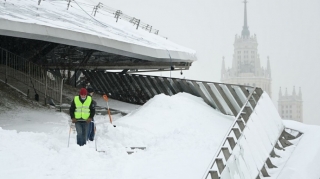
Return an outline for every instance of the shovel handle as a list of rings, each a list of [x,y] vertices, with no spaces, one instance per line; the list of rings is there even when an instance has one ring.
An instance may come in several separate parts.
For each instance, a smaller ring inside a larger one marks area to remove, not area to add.
[[[104,100],[107,102],[108,112],[109,117],[110,121],[111,125],[112,123],[112,119],[109,107],[108,103],[108,99],[107,95],[103,95]]]
[[[111,125],[112,123],[112,119],[111,114],[109,109],[108,111],[109,118],[110,120]]]
[[[71,129],[72,131],[71,125],[70,123],[70,127],[68,140],[68,146],[69,148],[70,137]]]

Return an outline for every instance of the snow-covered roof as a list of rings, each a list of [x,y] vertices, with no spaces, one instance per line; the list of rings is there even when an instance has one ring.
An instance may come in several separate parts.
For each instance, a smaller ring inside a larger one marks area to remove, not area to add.
[[[0,35],[39,40],[87,48],[115,54],[151,61],[193,62],[197,59],[195,51],[176,44],[158,35],[154,34],[142,29],[138,29],[131,23],[120,19],[117,23],[113,13],[97,13],[96,16],[91,15],[92,7],[84,5],[91,3],[84,0],[71,1],[71,6],[67,9],[68,5],[68,1],[64,0],[50,0],[42,1],[38,6],[38,0],[7,0],[0,3]]]

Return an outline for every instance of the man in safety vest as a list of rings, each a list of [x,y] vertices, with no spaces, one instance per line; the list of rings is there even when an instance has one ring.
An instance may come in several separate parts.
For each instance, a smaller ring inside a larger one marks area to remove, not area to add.
[[[75,123],[75,125],[77,133],[77,144],[81,146],[85,145],[87,140],[88,126],[95,114],[95,106],[92,102],[92,97],[87,95],[87,91],[85,88],[81,88],[79,95],[74,97],[74,99],[71,103],[70,109],[69,110],[72,121],[72,123]]]

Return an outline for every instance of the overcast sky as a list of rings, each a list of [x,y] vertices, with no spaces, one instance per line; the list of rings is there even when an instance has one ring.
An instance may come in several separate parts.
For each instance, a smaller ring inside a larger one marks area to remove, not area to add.
[[[316,124],[320,125],[320,113],[318,113],[320,97],[318,93],[320,90],[320,62],[320,0],[267,0],[249,0],[247,5],[248,11],[248,24],[251,35],[256,34],[258,42],[258,50],[262,66],[266,67],[268,55],[270,58],[272,77],[272,98],[276,106],[278,97],[280,86],[284,95],[285,88],[288,88],[288,93],[292,94],[293,86],[296,86],[296,92],[301,86],[304,105],[304,122],[310,124]],[[193,64],[189,71],[185,71],[183,75],[178,72],[172,72],[172,76],[198,80],[220,82],[221,74],[222,57],[225,56],[226,67],[231,67],[232,60],[234,39],[236,34],[240,35],[242,29],[244,16],[244,6],[241,0],[160,0],[119,0],[115,1],[107,0],[90,0],[96,3],[101,2],[106,6],[121,10],[126,14],[135,17],[159,30],[159,34],[178,44],[191,48],[197,51],[198,61]]]

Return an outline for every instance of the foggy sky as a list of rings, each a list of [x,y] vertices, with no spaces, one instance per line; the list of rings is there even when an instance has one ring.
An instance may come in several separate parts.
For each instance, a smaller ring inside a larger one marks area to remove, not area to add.
[[[303,119],[305,123],[320,125],[319,103],[320,99],[320,8],[320,0],[307,0],[303,1],[299,0],[248,0],[247,8],[248,16],[248,24],[251,35],[257,34],[258,46],[258,52],[263,67],[267,66],[267,59],[268,55],[270,59],[272,78],[272,99],[277,107],[279,87],[282,87],[282,94],[288,87],[288,94],[292,94],[293,86],[295,86],[297,93],[300,86],[302,90],[303,106]],[[233,46],[236,33],[240,36],[244,18],[244,6],[241,0],[137,0],[90,0],[94,4],[101,2],[106,6],[121,10],[125,14],[135,17],[159,30],[159,34],[180,45],[188,47],[197,51],[198,61],[193,63],[189,71],[184,71],[182,76],[179,72],[172,72],[171,75],[175,77],[205,81],[209,81],[220,82],[221,74],[222,57],[225,56],[225,62],[227,67],[231,67],[234,48]],[[161,75],[170,75],[167,73],[161,73]]]

